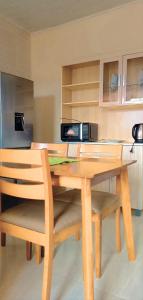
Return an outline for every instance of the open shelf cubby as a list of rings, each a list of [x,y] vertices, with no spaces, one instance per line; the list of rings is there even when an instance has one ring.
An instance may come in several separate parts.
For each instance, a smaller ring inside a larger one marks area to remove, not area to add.
[[[76,64],[65,66],[62,67],[62,118],[65,118],[74,119],[75,109],[80,107],[81,109],[81,117],[82,115],[82,107],[90,107],[98,105],[99,101],[100,76],[100,62],[98,59],[97,61],[93,61]]]

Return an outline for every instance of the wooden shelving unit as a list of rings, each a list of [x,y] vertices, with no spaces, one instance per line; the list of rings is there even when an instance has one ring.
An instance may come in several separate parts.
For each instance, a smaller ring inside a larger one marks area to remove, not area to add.
[[[96,105],[100,104],[99,103],[98,99],[97,101],[95,100],[93,101],[77,101],[69,102],[62,104],[65,106],[69,106],[73,107],[80,106],[89,106],[94,105],[92,106]]]
[[[87,110],[94,106],[97,106],[99,103],[99,99],[100,77],[99,75],[100,71],[100,61],[91,61],[88,62],[77,64],[62,67],[62,118],[76,119],[76,113],[78,110],[78,118],[82,121],[86,121],[85,118],[82,120],[82,113],[85,106]],[[81,109],[80,114],[79,113],[79,108]]]
[[[97,122],[96,115],[98,105],[107,109],[114,109],[118,110],[125,109],[143,109],[143,53],[136,53],[134,54],[124,55],[117,57],[105,58],[98,60],[65,66],[62,67],[62,81],[61,85],[62,95],[62,99],[61,103],[62,109],[62,119],[67,118],[67,122],[72,122],[72,118],[84,122]]]

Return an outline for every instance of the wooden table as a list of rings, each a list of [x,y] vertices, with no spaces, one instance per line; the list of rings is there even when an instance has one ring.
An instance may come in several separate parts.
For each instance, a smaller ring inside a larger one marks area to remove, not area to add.
[[[128,174],[127,167],[136,161],[127,161],[103,159],[84,159],[80,161],[68,164],[51,166],[53,185],[81,189],[82,213],[82,245],[83,263],[84,285],[84,300],[94,300],[94,281],[93,260],[92,237],[92,221],[91,198],[91,186],[103,181],[112,176],[117,176],[119,188],[121,193],[122,205],[124,222],[126,241],[129,261],[135,260],[135,253],[133,233],[132,224],[130,199],[128,179]]]

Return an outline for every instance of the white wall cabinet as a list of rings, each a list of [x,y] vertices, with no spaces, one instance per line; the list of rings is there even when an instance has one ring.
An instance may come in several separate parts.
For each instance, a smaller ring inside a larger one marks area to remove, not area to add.
[[[122,105],[122,107],[129,105],[143,104],[143,53],[134,53],[136,54],[122,55],[124,56],[108,59],[104,59],[100,61],[100,99],[99,103],[101,107],[110,106],[117,106]]]

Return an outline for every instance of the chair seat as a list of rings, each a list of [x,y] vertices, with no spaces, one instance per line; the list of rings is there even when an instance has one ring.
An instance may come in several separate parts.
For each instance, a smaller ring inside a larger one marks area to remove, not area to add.
[[[23,203],[11,208],[0,214],[0,220],[29,229],[40,232],[44,232],[44,201],[34,201],[28,200]],[[81,209],[72,203],[67,202],[55,201],[54,202],[54,221],[55,229],[54,227],[55,233],[56,233],[63,229],[73,225],[81,222]]]
[[[120,199],[118,195],[106,192],[98,191],[94,191],[94,189],[91,193],[92,201],[92,209],[93,213],[104,213],[104,211],[113,205],[115,209],[119,207],[120,207]],[[81,205],[81,194],[80,190],[74,189],[61,194],[56,195],[55,198],[57,200],[62,201],[66,203],[69,202],[73,203],[77,205]]]
[[[56,194],[60,194],[66,191],[66,188],[62,187],[58,187],[54,186],[53,189],[53,196],[58,195]]]

